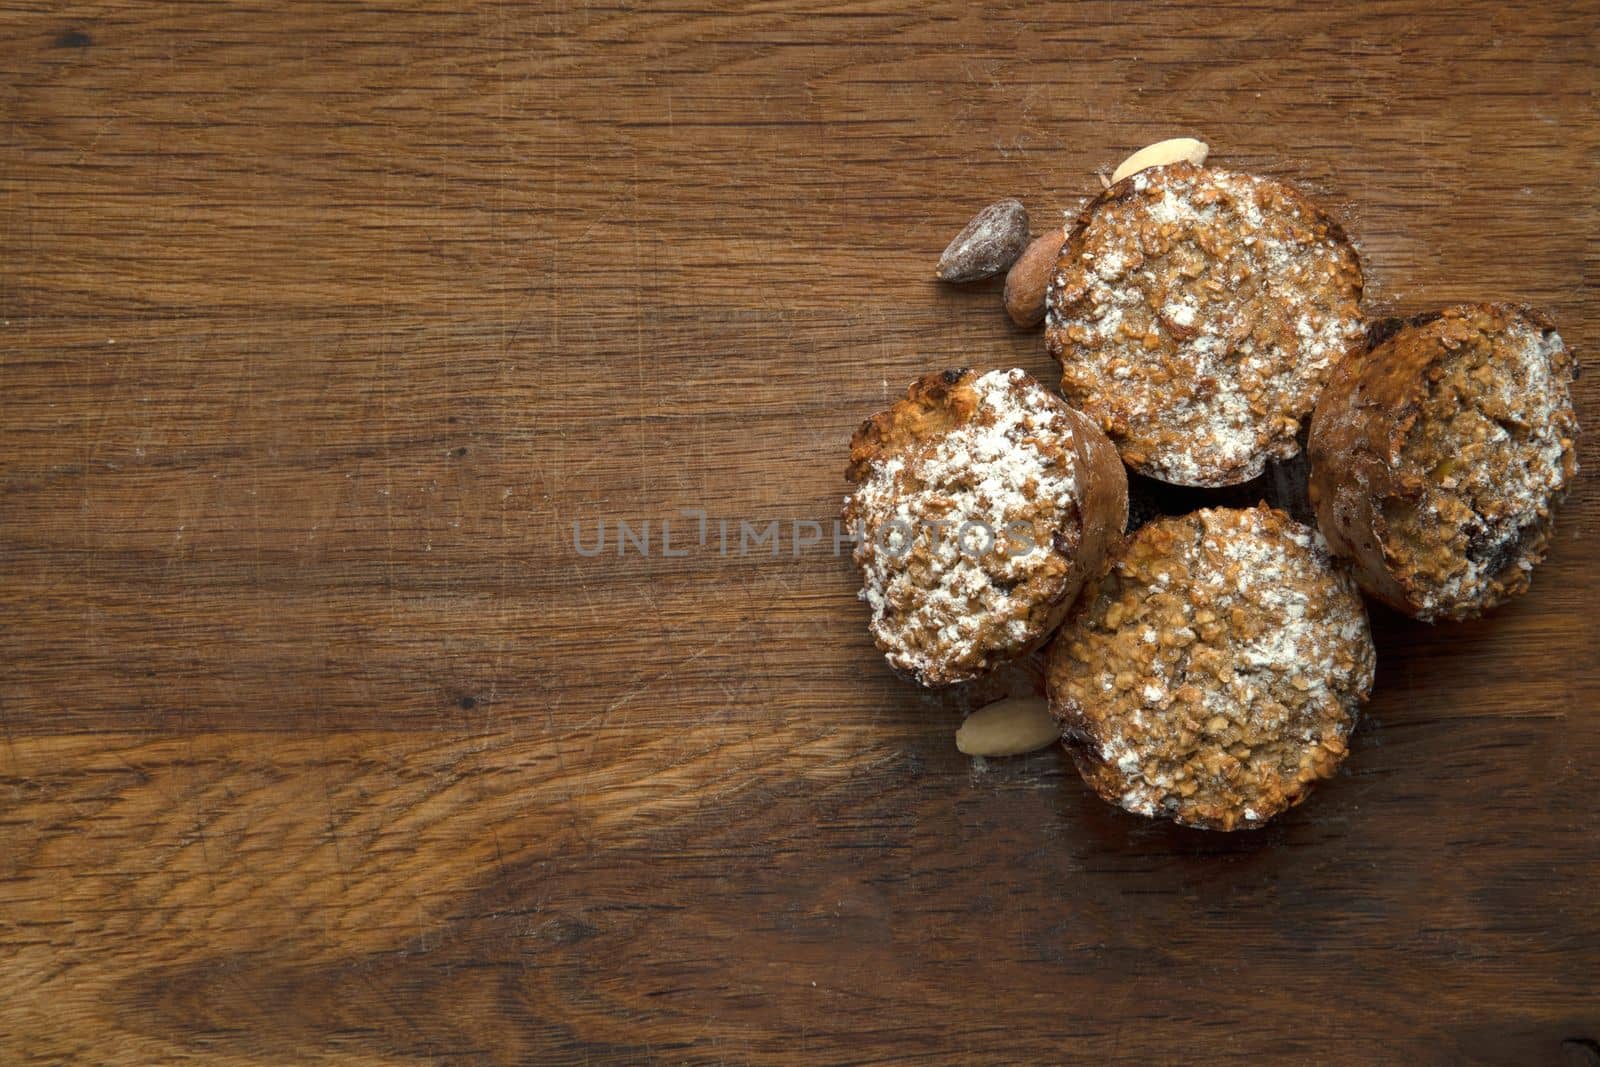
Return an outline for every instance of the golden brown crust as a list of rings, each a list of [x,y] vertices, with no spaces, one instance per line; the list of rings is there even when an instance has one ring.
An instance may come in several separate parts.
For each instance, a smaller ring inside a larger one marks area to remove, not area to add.
[[[911,385],[906,398],[863,423],[853,438],[847,478],[858,486],[844,506],[843,521],[859,538],[853,556],[863,572],[862,598],[872,607],[871,632],[893,668],[927,686],[964,682],[1040,646],[1057,625],[1087,578],[1098,572],[1127,518],[1126,476],[1118,456],[1096,426],[1020,370],[983,374],[962,370],[929,375]]]
[[[977,401],[970,384],[973,372],[968,367],[927,374],[910,385],[905,398],[864,420],[852,437],[846,479],[854,485],[865,480],[873,464],[933,439],[950,428],[969,419]]]
[[[1048,681],[1052,710],[1083,779],[1105,799],[1137,814],[1170,818],[1185,825],[1225,830],[1255,826],[1303,800],[1317,780],[1331,776],[1343,758],[1359,705],[1369,694],[1375,661],[1365,613],[1352,579],[1332,566],[1321,538],[1283,513],[1264,508],[1212,509],[1149,522],[1126,544],[1106,574],[1084,592],[1050,650]]]
[[[1364,335],[1359,306],[1363,280],[1357,256],[1339,226],[1297,190],[1273,179],[1178,163],[1139,172],[1111,187],[1088,205],[1070,229],[1048,293],[1047,345],[1062,367],[1062,388],[1070,403],[1098,421],[1132,469],[1174,484],[1209,487],[1237,484],[1259,475],[1268,459],[1288,459],[1298,451],[1298,434],[1330,369]]]
[[[1358,581],[1368,594],[1406,613],[1426,620],[1471,618],[1528,589],[1532,569],[1545,555],[1553,527],[1553,508],[1576,471],[1574,441],[1578,430],[1569,395],[1574,361],[1547,316],[1535,309],[1511,304],[1460,305],[1374,329],[1374,346],[1347,358],[1334,372],[1314,414],[1309,446],[1311,469],[1309,492],[1321,529],[1335,552],[1353,560]]]

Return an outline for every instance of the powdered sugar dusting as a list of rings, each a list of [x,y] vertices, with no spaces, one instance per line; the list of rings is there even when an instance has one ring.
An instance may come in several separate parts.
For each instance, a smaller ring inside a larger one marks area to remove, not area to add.
[[[1548,518],[1551,501],[1566,489],[1570,475],[1563,459],[1573,448],[1568,421],[1556,415],[1571,406],[1568,383],[1552,374],[1553,361],[1565,346],[1556,331],[1542,331],[1520,320],[1493,343],[1496,366],[1481,368],[1472,378],[1483,390],[1471,399],[1475,410],[1457,418],[1457,426],[1470,419],[1484,439],[1464,444],[1462,470],[1440,475],[1438,488],[1428,494],[1424,507],[1431,521],[1470,526],[1477,551],[1462,555],[1458,570],[1438,585],[1418,586],[1418,616],[1429,620],[1478,601],[1516,553],[1526,531]],[[1528,571],[1534,564],[1523,555],[1516,563]]]
[[[1365,613],[1351,579],[1332,568],[1322,535],[1266,509],[1203,511],[1146,529],[1149,550],[1117,565],[1118,594],[1112,600],[1096,600],[1083,623],[1057,641],[1065,673],[1051,681],[1079,709],[1103,766],[1116,771],[1108,793],[1131,812],[1183,817],[1193,797],[1214,805],[1232,790],[1268,798],[1298,787],[1303,769],[1319,765],[1326,744],[1342,753],[1356,705],[1372,685],[1374,657]]]
[[[1030,621],[1039,590],[1023,583],[1052,554],[1051,532],[1069,527],[1074,515],[1079,479],[1072,453],[1073,429],[1060,401],[1020,370],[986,372],[971,382],[978,403],[969,419],[911,453],[875,464],[856,492],[850,511],[864,523],[865,539],[855,552],[865,580],[860,596],[872,609],[870,628],[892,664],[923,679],[939,678],[953,665],[971,667],[1020,648],[1040,636]]]
[[[1067,397],[1113,432],[1131,465],[1162,480],[1191,485],[1233,484],[1259,474],[1268,458],[1293,455],[1296,432],[1333,364],[1363,335],[1357,272],[1353,292],[1346,279],[1355,268],[1353,254],[1331,231],[1309,227],[1283,197],[1284,187],[1266,178],[1182,165],[1133,178],[1134,196],[1107,204],[1091,216],[1077,246],[1088,248],[1052,289],[1048,306],[1050,344],[1063,363]]]

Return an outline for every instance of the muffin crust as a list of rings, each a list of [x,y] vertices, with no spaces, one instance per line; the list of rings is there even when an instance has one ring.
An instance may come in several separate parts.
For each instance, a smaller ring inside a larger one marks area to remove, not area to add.
[[[1050,650],[1048,679],[1052,710],[1083,779],[1103,798],[1133,813],[1224,831],[1259,825],[1305,798],[1316,781],[1331,776],[1343,760],[1359,706],[1370,693],[1375,661],[1367,618],[1353,580],[1333,566],[1318,533],[1265,506],[1243,510],[1217,509],[1155,520],[1139,530],[1098,583],[1085,591]]]
[[[1509,304],[1461,305],[1410,320],[1337,368],[1314,418],[1309,450],[1312,462],[1310,493],[1322,529],[1336,552],[1354,558],[1362,588],[1398,609],[1426,621],[1472,618],[1525,591],[1553,536],[1554,509],[1576,472],[1575,439],[1579,431],[1569,395],[1574,361],[1548,317],[1533,309]]]
[[[1276,180],[1181,162],[1142,171],[1105,190],[1071,225],[1047,296],[1047,344],[1062,367],[1062,388],[1070,403],[1098,421],[1132,469],[1178,485],[1211,487],[1237,484],[1259,475],[1269,458],[1285,459],[1299,452],[1297,437],[1332,366],[1365,334],[1359,308],[1363,280],[1357,256],[1338,225],[1298,191]]]
[[[853,439],[848,479],[858,484],[842,511],[844,522],[859,536],[853,555],[864,576],[860,597],[871,607],[870,631],[892,667],[926,686],[941,686],[967,680],[1038,647],[1059,622],[1086,578],[1102,569],[1110,544],[1121,534],[1127,513],[1126,477],[1115,452],[1097,427],[1019,369],[976,374],[962,369],[928,376],[913,384],[906,398],[864,423]]]

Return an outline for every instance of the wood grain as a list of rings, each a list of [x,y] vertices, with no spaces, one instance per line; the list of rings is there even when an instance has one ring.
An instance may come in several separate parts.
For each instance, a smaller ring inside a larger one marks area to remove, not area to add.
[[[925,370],[955,363],[1050,370],[1040,337],[1007,323],[995,283],[952,289],[931,282],[937,252],[977,205],[1016,194],[1043,220],[1099,187],[1094,175],[1152,139],[1199,133],[1218,162],[1292,178],[1326,198],[1361,243],[1374,314],[1500,297],[1547,305],[1580,350],[1598,342],[1596,4],[1383,2],[1342,11],[1264,3],[596,5],[10,4],[0,39],[0,1061],[106,1063],[1268,1061],[1590,1063],[1600,1060],[1600,842],[1594,478],[1581,477],[1531,595],[1483,622],[1433,629],[1378,612],[1379,686],[1344,775],[1266,831],[1222,837],[1149,824],[1101,805],[1054,751],[975,768],[950,743],[961,712],[985,693],[921,694],[890,678],[866,636],[850,567],[826,548],[767,555],[578,555],[571,524],[672,519],[830,520],[851,428]],[[1592,376],[1579,384],[1580,417],[1599,415]]]

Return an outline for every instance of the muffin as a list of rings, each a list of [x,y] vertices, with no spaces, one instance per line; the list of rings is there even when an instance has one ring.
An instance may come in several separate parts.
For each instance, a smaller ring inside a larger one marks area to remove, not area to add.
[[[1062,367],[1062,389],[1071,404],[1098,421],[1132,469],[1165,482],[1200,487],[1230,486],[1260,475],[1268,459],[1287,459],[1299,451],[1299,434],[1332,367],[1365,335],[1359,307],[1363,281],[1357,254],[1337,223],[1295,189],[1273,179],[1180,162],[1139,172],[1108,188],[1071,224],[1047,294],[1047,344]]]
[[[1085,590],[1050,650],[1047,677],[1052,711],[1083,779],[1103,798],[1131,812],[1202,828],[1228,830],[1258,826],[1304,799],[1316,782],[1332,775],[1346,754],[1348,739],[1373,681],[1374,652],[1363,603],[1351,578],[1333,565],[1321,536],[1277,510],[1262,508],[1217,509],[1155,520],[1136,532],[1098,583]]]
[[[953,369],[914,382],[905,398],[865,422],[853,437],[847,479],[857,486],[847,499],[841,518],[857,539],[853,554],[864,580],[860,596],[871,608],[870,631],[892,668],[926,686],[943,686],[975,678],[996,665],[1034,650],[1053,632],[1086,579],[1098,573],[1127,519],[1127,479],[1115,451],[1095,425],[1021,370],[977,372]]]
[[[1509,303],[1449,307],[1381,332],[1372,350],[1355,354],[1338,367],[1315,411],[1309,445],[1311,472],[1309,491],[1321,529],[1335,552],[1352,558],[1363,590],[1407,614],[1429,621],[1472,618],[1528,589],[1533,568],[1544,558],[1553,533],[1554,508],[1576,473],[1575,439],[1579,431],[1569,394],[1575,361],[1546,314]]]

